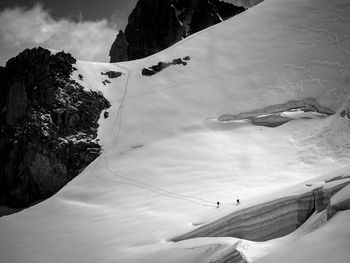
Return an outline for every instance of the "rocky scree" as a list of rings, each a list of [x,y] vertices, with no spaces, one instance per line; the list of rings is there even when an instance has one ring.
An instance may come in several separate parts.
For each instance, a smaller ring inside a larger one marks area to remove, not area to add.
[[[72,65],[77,62],[71,55],[63,52],[52,54],[48,50],[40,48],[27,49],[7,62],[5,67],[0,67],[0,204],[12,207],[23,207],[52,195],[74,177],[100,154],[101,148],[96,139],[97,135],[98,121],[101,111],[109,107],[109,102],[103,97],[102,93],[87,91],[80,85],[69,77],[75,69]]]

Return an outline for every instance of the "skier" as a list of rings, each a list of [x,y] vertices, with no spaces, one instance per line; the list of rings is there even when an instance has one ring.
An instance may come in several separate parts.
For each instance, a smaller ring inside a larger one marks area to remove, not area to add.
[[[240,200],[238,199],[237,198],[236,205],[239,205],[240,204]]]
[[[217,207],[215,208],[219,208],[220,203],[221,202],[217,201]]]

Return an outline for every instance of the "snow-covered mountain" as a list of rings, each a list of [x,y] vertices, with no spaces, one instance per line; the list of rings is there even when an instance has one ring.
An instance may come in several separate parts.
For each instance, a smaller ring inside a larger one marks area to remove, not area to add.
[[[239,15],[191,36],[167,49],[144,59],[114,64],[77,61],[74,79],[87,89],[102,91],[111,104],[108,118],[100,118],[98,134],[104,152],[78,176],[53,197],[33,207],[0,219],[0,262],[312,262],[347,262],[350,255],[348,248],[350,237],[349,186],[350,182],[349,151],[350,124],[347,116],[350,85],[350,6],[346,0],[266,0],[260,4]],[[142,74],[151,71],[153,75]]]
[[[128,18],[128,23],[124,31],[120,30],[109,52],[110,58],[110,62],[118,62],[143,58],[154,54],[170,46],[192,34],[225,20],[244,11],[245,7],[235,5],[228,2],[217,0],[139,0]]]

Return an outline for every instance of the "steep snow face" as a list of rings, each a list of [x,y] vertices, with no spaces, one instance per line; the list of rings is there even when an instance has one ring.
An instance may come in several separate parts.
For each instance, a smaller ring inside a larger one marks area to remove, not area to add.
[[[346,0],[266,0],[245,13],[189,37],[166,50],[145,59],[115,64],[84,62],[77,62],[76,80],[88,89],[101,90],[112,105],[107,119],[100,118],[99,136],[105,152],[55,196],[36,206],[0,220],[0,255],[4,262],[162,262],[205,262],[231,248],[237,240],[225,239],[188,241],[184,244],[173,244],[167,240],[245,207],[276,198],[276,191],[346,164],[350,158],[345,154],[338,158],[339,153],[346,153],[346,144],[339,143],[334,148],[331,140],[341,128],[341,134],[350,134],[347,119],[334,116],[323,119],[298,119],[276,128],[252,126],[243,122],[220,122],[218,116],[233,115],[291,101],[312,97],[322,106],[337,111],[349,91],[350,37],[350,8]],[[186,66],[173,65],[152,76],[141,76],[142,69],[156,64],[160,61],[168,62],[190,56]],[[110,79],[102,73],[110,71],[122,72],[121,76]],[[319,239],[334,235],[325,231],[313,237]],[[318,140],[318,134],[325,134],[323,142]],[[241,205],[235,206],[236,198],[241,198]],[[217,200],[221,202],[221,208],[215,209]],[[342,235],[339,240],[345,241],[347,232]],[[78,73],[84,77],[79,81]]]
[[[113,95],[110,100],[120,99],[126,89],[127,76],[131,74],[128,87],[122,109],[123,121],[120,131],[119,149],[128,148],[135,142],[139,144],[167,137],[197,123],[201,125],[205,119],[226,114],[235,114],[295,99],[313,97],[322,105],[337,110],[349,88],[349,60],[350,30],[348,18],[349,8],[345,0],[339,0],[330,2],[325,0],[315,2],[311,0],[305,1],[301,0],[285,1],[268,0],[231,19],[193,35],[170,48],[146,59],[111,65],[103,67],[123,67],[130,72],[107,87],[101,85],[98,69],[91,73],[91,67],[102,67],[86,63],[80,63],[79,67],[86,80],[88,88],[100,89],[106,93],[118,93],[117,97]],[[167,68],[158,74],[150,77],[141,76],[142,68],[156,64],[160,61],[170,62],[173,58],[191,56],[187,66],[178,65]],[[115,146],[109,133],[101,136],[106,148]],[[108,120],[101,128],[101,133],[111,130],[114,124]],[[114,107],[110,111],[115,121],[120,103],[115,103]]]

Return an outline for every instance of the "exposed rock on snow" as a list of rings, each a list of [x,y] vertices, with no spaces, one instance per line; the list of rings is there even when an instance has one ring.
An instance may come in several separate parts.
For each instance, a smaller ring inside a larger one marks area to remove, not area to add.
[[[189,62],[190,58],[191,57],[187,56],[182,59],[180,58],[173,59],[172,62],[159,62],[158,64],[151,66],[147,68],[143,68],[142,72],[142,75],[146,76],[150,76],[158,73],[171,65],[181,65],[186,66],[188,60]]]
[[[218,0],[190,0],[168,0],[164,1],[152,0],[139,0],[135,8],[129,16],[128,23],[125,32],[119,31],[117,37],[110,50],[109,54],[111,58],[109,62],[115,62],[142,58],[151,55],[164,49],[181,40],[191,34],[213,25],[244,11],[244,7],[238,6]]]
[[[122,74],[121,72],[113,71],[108,71],[106,72],[101,72],[102,75],[105,75],[109,77],[107,78],[117,78],[121,76]]]
[[[230,236],[255,241],[264,241],[283,236],[292,232],[300,226],[316,211],[322,211],[328,207],[332,196],[345,187],[350,184],[350,179],[344,179],[326,183],[320,187],[316,187],[309,191],[299,195],[286,197],[258,205],[235,212],[221,219],[198,228],[192,232],[173,238],[172,241],[178,241],[200,237],[211,237]],[[330,212],[329,217],[333,216],[335,212]]]
[[[1,102],[0,124],[1,128],[0,145],[0,156],[1,160],[0,171],[0,204],[16,207],[26,206],[37,200],[46,198],[56,192],[99,155],[101,146],[96,142],[99,115],[103,109],[109,107],[109,103],[100,92],[87,91],[81,86],[69,78],[74,69],[72,65],[77,61],[69,54],[60,52],[53,55],[47,50],[42,48],[26,49],[16,57],[8,61],[5,68],[1,68]]]

